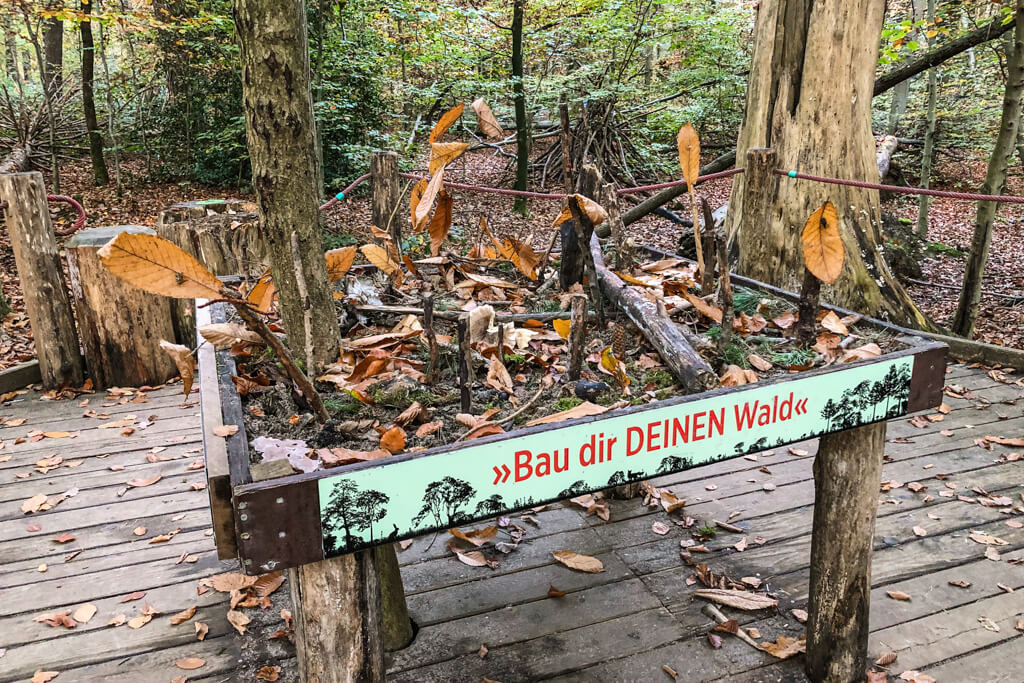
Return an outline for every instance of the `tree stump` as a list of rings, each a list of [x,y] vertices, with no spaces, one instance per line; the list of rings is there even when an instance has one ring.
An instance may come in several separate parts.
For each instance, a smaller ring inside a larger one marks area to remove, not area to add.
[[[253,202],[227,199],[177,203],[160,213],[155,233],[172,242],[197,259],[217,276],[262,274],[268,268],[264,243],[259,233],[257,207]],[[195,338],[194,310],[190,301],[176,300],[172,304],[175,340],[180,344],[193,345]]]
[[[155,234],[151,228],[140,226],[107,226],[78,232],[65,246],[72,292],[78,316],[79,329],[89,374],[97,390],[113,386],[136,386],[160,384],[177,373],[173,360],[159,347],[160,339],[174,339],[171,299],[145,292],[126,284],[103,267],[97,254],[100,248],[122,233]]]
[[[69,296],[64,281],[56,240],[49,216],[42,175],[37,172],[0,175],[0,200],[8,202],[6,221],[32,332],[43,384],[48,389],[82,385],[84,381],[84,367]]]

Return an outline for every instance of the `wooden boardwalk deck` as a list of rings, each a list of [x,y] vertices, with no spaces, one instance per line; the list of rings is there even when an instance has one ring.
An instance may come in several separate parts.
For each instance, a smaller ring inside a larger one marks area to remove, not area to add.
[[[283,666],[281,680],[295,680],[294,658],[285,640],[267,640],[282,624],[277,612],[288,605],[285,588],[272,595],[273,610],[245,610],[255,619],[246,637],[237,636],[226,619],[227,595],[211,591],[196,595],[200,578],[237,568],[215,559],[205,492],[190,489],[205,473],[187,468],[201,455],[196,405],[182,407],[178,386],[147,393],[148,403],[105,406],[104,394],[91,395],[89,406],[30,399],[0,407],[0,417],[25,423],[0,427],[0,627],[0,681],[28,680],[36,670],[61,671],[56,681],[90,681],[253,680],[251,671],[267,663]],[[447,552],[445,538],[422,537],[399,553],[411,612],[421,628],[411,647],[389,656],[389,681],[670,681],[662,666],[678,671],[680,681],[802,681],[800,657],[781,662],[728,635],[717,650],[705,638],[711,623],[686,580],[694,573],[679,557],[680,542],[691,534],[661,511],[631,500],[611,502],[611,521],[605,522],[565,503],[531,514],[526,540],[493,570],[466,566]],[[1024,388],[992,379],[984,370],[957,366],[946,381],[972,390],[970,399],[946,398],[952,412],[920,429],[903,418],[890,424],[884,478],[904,484],[881,494],[872,582],[871,654],[899,653],[889,671],[922,670],[940,681],[1019,681],[1024,667],[1024,634],[1015,627],[1024,614],[1024,553],[1024,529],[1019,527],[1024,460],[1008,460],[1012,447],[982,448],[974,442],[983,436],[1024,437]],[[782,449],[750,459],[740,458],[654,481],[688,501],[684,513],[700,521],[728,520],[745,533],[720,532],[695,559],[732,578],[758,576],[782,601],[777,615],[722,610],[768,640],[804,632],[789,609],[805,608],[813,494],[811,441],[807,457]],[[75,609],[86,602],[97,606],[97,616],[71,630],[32,621],[36,615]],[[574,572],[554,562],[550,552],[565,549],[598,556],[606,569],[597,575]],[[79,492],[48,511],[25,515],[19,507],[38,492],[53,496],[76,487]],[[146,604],[164,613],[139,629],[106,625],[114,615],[137,616]],[[1002,538],[998,560],[985,558],[986,547],[969,539],[971,529]],[[78,436],[13,443],[33,430],[79,432]],[[136,431],[128,436],[98,426],[136,414]],[[194,604],[199,609],[192,621],[172,627],[167,616]],[[65,459],[59,468],[41,474],[33,464],[56,453]],[[163,477],[152,485],[121,492],[129,479],[146,479],[158,473]],[[189,656],[205,660],[201,669],[181,671],[173,663]],[[995,504],[977,490],[1012,499],[1019,511]],[[207,640],[196,641],[193,621],[209,624]],[[665,537],[651,531],[656,520],[671,524]],[[162,544],[148,541],[177,528],[181,531]],[[122,604],[123,596],[145,590],[144,598]],[[907,592],[910,601],[893,600],[887,591]],[[547,598],[550,585],[567,593],[562,598]],[[63,545],[52,540],[65,532],[76,537]],[[110,418],[81,417],[90,408]],[[908,482],[920,482],[927,490],[911,492]],[[742,552],[733,548],[743,537],[748,545]],[[178,562],[184,552],[197,560]],[[971,582],[965,589],[948,582]]]

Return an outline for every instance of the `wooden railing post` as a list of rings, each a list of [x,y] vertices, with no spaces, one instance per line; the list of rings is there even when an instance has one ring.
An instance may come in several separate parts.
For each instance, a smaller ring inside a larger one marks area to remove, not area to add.
[[[814,462],[815,500],[813,520],[805,671],[810,680],[841,683],[863,680],[867,662],[869,602],[871,586],[871,557],[887,423],[882,422],[822,436]]]
[[[757,241],[758,235],[769,233],[759,228],[768,223],[777,191],[778,178],[774,173],[778,163],[776,150],[770,148],[751,148],[747,150],[743,178],[743,189],[739,206],[729,208],[741,211],[738,234],[730,234],[726,236],[731,251],[734,244],[738,245],[739,257],[739,266],[737,271],[747,276],[774,284],[779,284],[777,276],[773,278],[765,277],[765,273],[772,273],[771,269],[782,265],[765,263],[766,254]],[[745,226],[757,226],[753,229],[745,230]]]
[[[383,643],[380,631],[380,592],[374,550],[369,549],[290,569],[289,576],[294,611],[297,658],[301,680],[307,683],[375,683],[384,681]]]
[[[398,166],[398,154],[390,151],[376,151],[372,153],[370,166],[372,198],[372,222],[377,228],[390,234],[395,247],[402,254],[402,217],[400,213]]]
[[[30,322],[43,385],[49,389],[81,386],[84,381],[84,362],[80,349],[69,295],[65,284],[55,236],[49,216],[42,175],[38,172],[0,175],[0,200],[7,200],[6,220],[25,303]]]

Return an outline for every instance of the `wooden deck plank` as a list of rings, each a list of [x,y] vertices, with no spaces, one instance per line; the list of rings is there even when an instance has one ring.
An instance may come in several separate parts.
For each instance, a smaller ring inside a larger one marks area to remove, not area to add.
[[[1019,632],[1015,637],[994,647],[978,651],[971,654],[930,669],[930,673],[939,681],[954,681],[958,683],[1019,683],[1024,666],[1024,638]]]

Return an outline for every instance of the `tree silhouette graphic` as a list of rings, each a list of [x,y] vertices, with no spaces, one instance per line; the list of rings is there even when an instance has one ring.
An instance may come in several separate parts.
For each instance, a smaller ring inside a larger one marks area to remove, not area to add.
[[[587,483],[583,480],[578,480],[569,487],[563,490],[559,494],[559,498],[563,499],[575,497],[584,493],[587,489]]]
[[[625,473],[622,471],[617,471],[610,477],[606,485],[610,487],[623,485],[627,483],[627,479]]]
[[[498,494],[494,494],[488,498],[479,502],[476,507],[474,514],[476,516],[488,515],[495,514],[503,510],[505,506],[502,496]]]
[[[690,466],[690,459],[677,456],[670,456],[662,459],[656,471],[657,474],[665,474],[675,472]]]
[[[358,508],[358,525],[360,529],[369,529],[370,533],[370,540],[372,543],[374,537],[373,530],[373,523],[379,521],[385,517],[388,512],[384,506],[390,501],[389,496],[379,491],[373,490],[361,492],[355,501]]]
[[[476,492],[474,488],[466,481],[448,476],[439,481],[432,482],[427,486],[422,499],[423,505],[413,521],[418,524],[425,519],[432,518],[437,527],[453,527],[460,523],[468,515],[460,509],[473,498]]]

